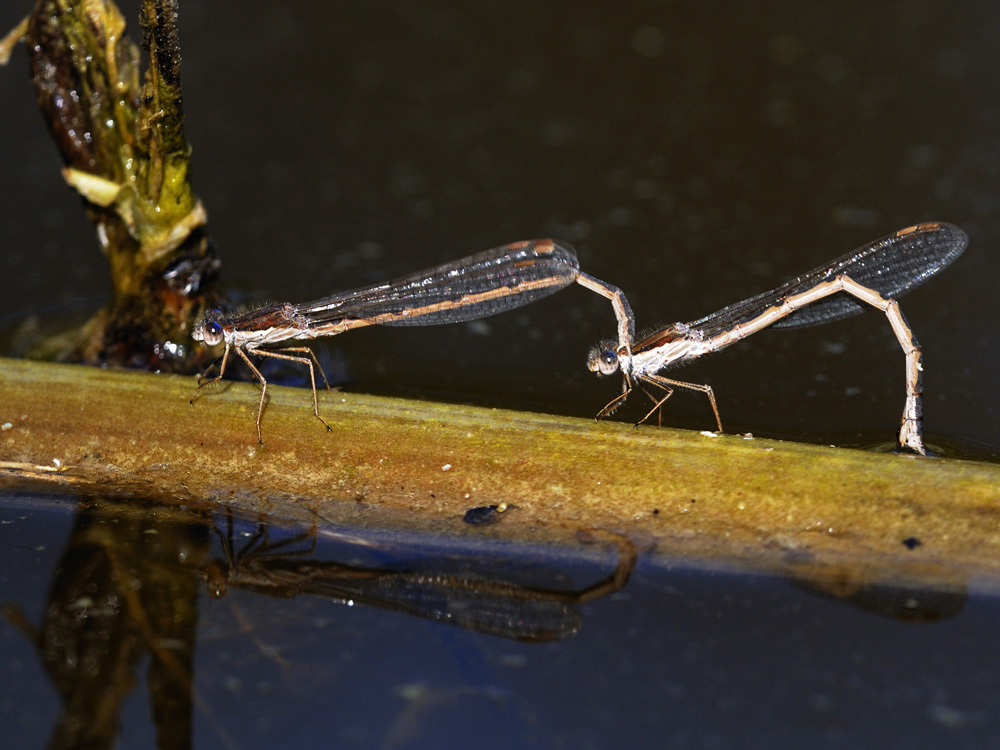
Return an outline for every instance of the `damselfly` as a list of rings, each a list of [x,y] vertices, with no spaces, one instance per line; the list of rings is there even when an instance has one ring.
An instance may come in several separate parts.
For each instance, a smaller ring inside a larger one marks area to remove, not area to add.
[[[209,346],[225,343],[218,376],[199,384],[198,391],[222,378],[232,350],[240,356],[263,387],[256,419],[258,442],[262,443],[260,423],[267,392],[267,380],[249,358],[249,354],[303,364],[309,368],[316,418],[330,429],[319,413],[315,369],[328,382],[312,350],[304,346],[269,348],[293,340],[310,340],[369,325],[409,326],[456,323],[486,317],[525,305],[576,282],[610,299],[618,320],[618,342],[626,349],[633,334],[631,309],[620,290],[581,272],[575,252],[570,245],[547,239],[513,243],[388,282],[344,292],[304,304],[279,303],[228,316],[217,310],[208,311],[191,336]]]
[[[864,311],[869,304],[885,313],[906,357],[906,399],[898,437],[899,446],[926,455],[922,432],[922,352],[895,299],[935,274],[963,253],[969,239],[961,229],[945,223],[925,223],[902,230],[860,248],[771,290],[724,308],[697,321],[671,324],[625,344],[607,341],[590,350],[588,369],[607,376],[620,369],[623,375],[623,391],[598,414],[599,418],[610,414],[627,399],[636,381],[657,387],[664,395],[657,397],[648,393],[655,404],[640,423],[658,411],[676,387],[698,391],[708,396],[720,433],[722,424],[712,387],[665,378],[659,372],[724,348],[766,327],[787,328],[815,325],[845,318]],[[633,330],[633,323],[619,325],[619,330]]]

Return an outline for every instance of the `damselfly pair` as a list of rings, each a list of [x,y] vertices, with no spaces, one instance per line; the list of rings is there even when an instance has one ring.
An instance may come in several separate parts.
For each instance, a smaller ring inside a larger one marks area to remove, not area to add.
[[[969,241],[962,230],[946,223],[926,223],[903,229],[795,278],[773,290],[729,306],[693,322],[672,324],[636,340],[633,312],[621,290],[582,272],[572,247],[550,239],[507,245],[386,283],[350,291],[305,304],[275,304],[231,316],[212,309],[196,327],[192,337],[210,346],[225,344],[218,376],[199,385],[199,389],[222,378],[231,352],[236,351],[263,386],[256,420],[258,439],[268,383],[249,355],[301,362],[309,368],[314,398],[314,415],[320,420],[314,370],[326,380],[312,350],[304,346],[270,348],[288,341],[313,339],[368,325],[429,325],[469,321],[519,307],[555,292],[575,282],[611,300],[618,322],[618,341],[604,341],[589,353],[588,368],[604,376],[622,371],[623,391],[597,415],[605,417],[625,402],[636,383],[654,386],[662,396],[651,396],[655,405],[640,422],[658,411],[676,388],[700,391],[709,398],[720,433],[723,424],[710,386],[669,379],[659,372],[719,350],[769,326],[788,328],[815,325],[849,317],[871,306],[884,312],[906,356],[906,399],[897,441],[902,448],[925,455],[922,431],[922,353],[895,299],[930,278],[960,255]]]

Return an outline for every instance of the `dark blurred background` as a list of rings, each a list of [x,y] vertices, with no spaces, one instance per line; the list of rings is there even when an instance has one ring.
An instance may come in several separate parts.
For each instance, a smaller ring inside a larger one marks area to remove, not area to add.
[[[184,93],[196,188],[208,209],[227,284],[245,299],[307,300],[520,239],[553,235],[577,246],[584,269],[626,290],[642,326],[693,319],[777,284],[868,241],[923,220],[950,221],[969,232],[971,247],[955,265],[901,303],[925,351],[929,442],[963,456],[988,457],[1000,446],[997,339],[1000,217],[1000,6],[987,2],[805,3],[553,2],[287,2],[185,0],[181,9]],[[806,591],[781,579],[730,575],[643,557],[626,590],[587,605],[581,635],[540,648],[314,597],[285,602],[234,589],[222,600],[199,599],[195,746],[416,747],[431,736],[436,747],[963,747],[997,747],[997,598],[972,579],[964,610],[935,624],[900,622]],[[583,366],[588,347],[615,331],[608,303],[575,287],[523,310],[464,326],[354,331],[319,346],[330,379],[353,390],[423,396],[591,416],[619,390],[618,380],[598,380]],[[714,386],[727,430],[850,445],[891,444],[903,403],[903,357],[884,317],[874,313],[814,330],[766,332],[674,375]],[[107,267],[77,198],[61,181],[58,158],[35,108],[22,50],[0,74],[0,341],[22,341],[33,328],[84,319],[108,297]],[[75,504],[21,495],[0,500],[0,602],[16,602],[34,623],[46,612],[46,593],[77,519]],[[15,744],[42,746],[61,707],[26,637],[9,626],[0,628],[0,684],[0,727]],[[121,746],[154,746],[146,696],[138,682],[123,711]],[[697,430],[714,426],[705,399],[680,394],[665,409],[664,422]],[[30,9],[26,0],[0,7],[0,28],[9,28]],[[644,398],[619,417],[638,419]],[[124,7],[136,37],[135,2]]]
[[[901,306],[925,350],[926,425],[931,444],[956,443],[968,455],[987,455],[999,443],[996,339],[1000,176],[1000,5],[928,1],[814,4],[513,2],[500,5],[461,2],[285,3],[213,0],[181,5],[182,74],[196,188],[208,209],[226,283],[249,299],[308,300],[519,239],[553,235],[576,245],[585,270],[626,290],[641,327],[697,318],[907,225],[928,220],[952,221],[970,233],[970,249],[953,267],[904,299]],[[575,287],[522,311],[468,325],[425,329],[370,329],[333,339],[319,348],[331,379],[354,390],[424,396],[591,416],[618,391],[618,379],[599,381],[583,366],[588,347],[615,330],[608,303]],[[875,313],[813,330],[765,332],[673,376],[714,385],[726,430],[848,444],[891,443],[903,402],[903,357],[884,317]],[[31,320],[82,317],[104,302],[108,286],[104,260],[75,195],[61,182],[58,160],[34,105],[22,50],[0,74],[0,244],[0,325],[8,332]],[[704,398],[681,394],[665,409],[664,423],[706,430],[714,423]],[[0,14],[5,29],[27,12],[29,3],[8,3]],[[618,418],[635,420],[646,405],[637,403]],[[125,4],[133,36],[138,36],[135,8]]]

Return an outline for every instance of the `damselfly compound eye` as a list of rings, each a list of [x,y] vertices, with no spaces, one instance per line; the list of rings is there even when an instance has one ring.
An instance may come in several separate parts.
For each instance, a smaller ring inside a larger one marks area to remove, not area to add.
[[[208,346],[214,346],[222,342],[224,335],[223,329],[220,323],[212,318],[220,315],[220,312],[216,310],[210,310],[206,312],[206,317],[195,327],[192,337],[197,341],[202,341]]]
[[[607,341],[601,343],[599,346],[592,348],[588,356],[588,369],[601,375],[610,375],[619,369],[619,360],[615,349],[614,342]]]
[[[220,324],[213,321],[206,326],[205,335],[206,344],[213,345],[220,343],[223,337],[223,330]]]

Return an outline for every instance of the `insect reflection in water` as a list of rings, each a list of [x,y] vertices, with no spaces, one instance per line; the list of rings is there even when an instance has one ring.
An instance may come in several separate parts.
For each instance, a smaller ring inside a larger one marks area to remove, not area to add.
[[[621,535],[590,531],[577,535],[582,542],[592,543],[605,536],[615,550],[617,559],[613,572],[580,589],[565,589],[518,581],[509,560],[497,560],[488,574],[470,568],[482,566],[482,550],[468,553],[468,560],[450,554],[435,560],[423,551],[404,563],[369,567],[316,557],[316,527],[275,539],[267,523],[259,523],[239,549],[235,547],[233,515],[227,515],[226,533],[216,529],[222,542],[223,556],[210,561],[201,569],[210,595],[219,599],[233,586],[273,597],[291,599],[303,593],[353,605],[360,604],[404,613],[492,635],[526,641],[552,641],[574,634],[582,624],[577,606],[623,588],[636,564],[637,552],[631,542]]]

